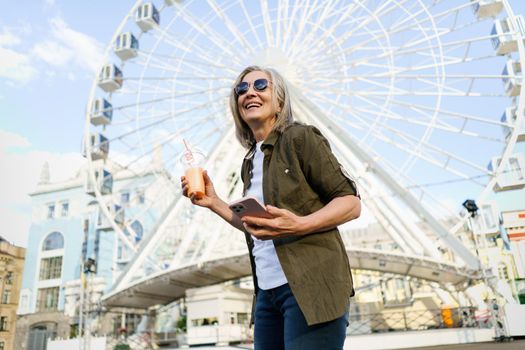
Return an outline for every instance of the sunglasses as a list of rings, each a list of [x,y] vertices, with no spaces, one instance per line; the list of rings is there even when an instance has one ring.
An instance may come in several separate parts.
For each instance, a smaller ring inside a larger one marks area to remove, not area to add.
[[[261,92],[265,90],[268,86],[270,82],[266,79],[261,78],[263,79],[258,79],[253,82],[253,86],[256,91]],[[246,82],[240,82],[234,89],[235,92],[237,96],[240,96],[248,92],[248,91],[250,87],[250,83]]]

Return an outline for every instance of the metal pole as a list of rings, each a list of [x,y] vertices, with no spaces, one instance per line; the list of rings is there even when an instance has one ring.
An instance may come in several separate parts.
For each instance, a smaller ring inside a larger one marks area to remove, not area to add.
[[[79,316],[79,327],[77,339],[79,339],[79,350],[83,350],[83,345],[81,340],[83,336],[82,334],[83,332],[83,315],[84,293],[84,265],[85,264],[81,263],[80,280],[80,287],[79,285],[80,295]]]
[[[494,338],[496,339],[498,336],[498,321],[494,312],[493,308],[492,303],[489,299],[488,295],[490,286],[488,276],[487,276],[485,267],[480,254],[478,242],[478,236],[482,238],[483,248],[487,257],[487,262],[489,258],[488,250],[487,252],[486,235],[482,234],[477,235],[474,229],[474,225],[472,220],[473,216],[471,215],[468,220],[470,230],[472,233],[474,241],[476,252],[478,256],[480,267],[485,288],[487,295],[487,307],[489,312],[489,316],[493,326],[494,330]]]

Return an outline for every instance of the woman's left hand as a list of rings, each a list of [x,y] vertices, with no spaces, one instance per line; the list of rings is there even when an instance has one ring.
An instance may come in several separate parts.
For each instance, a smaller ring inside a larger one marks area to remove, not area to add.
[[[273,218],[261,218],[250,216],[246,216],[242,218],[245,229],[253,236],[261,240],[265,240],[294,235],[302,235],[306,233],[307,221],[306,217],[299,216],[286,209],[281,209],[267,204],[266,209],[267,211]]]

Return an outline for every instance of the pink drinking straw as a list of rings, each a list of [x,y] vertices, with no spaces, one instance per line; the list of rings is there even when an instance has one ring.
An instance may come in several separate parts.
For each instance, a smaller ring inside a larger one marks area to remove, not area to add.
[[[191,164],[194,160],[194,157],[192,152],[185,139],[183,137],[183,142],[186,150],[184,154],[186,161]]]

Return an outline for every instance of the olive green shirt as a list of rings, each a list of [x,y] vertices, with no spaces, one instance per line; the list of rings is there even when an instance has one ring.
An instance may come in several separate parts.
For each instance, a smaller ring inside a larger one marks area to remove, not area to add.
[[[283,133],[272,131],[260,147],[264,153],[263,170],[263,193],[265,203],[288,210],[300,216],[308,215],[322,208],[334,198],[349,195],[359,196],[355,184],[333,155],[328,142],[315,127],[294,123],[286,128]],[[293,293],[309,325],[325,322],[341,317],[348,309],[349,299],[354,293],[351,272],[345,248],[337,228],[302,236],[290,236],[273,240],[280,263]],[[244,183],[244,194],[250,185],[254,147],[245,157],[242,167],[241,175]],[[249,234],[245,233],[250,254],[256,294],[258,290],[253,255],[253,240]]]

